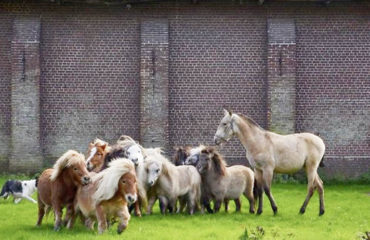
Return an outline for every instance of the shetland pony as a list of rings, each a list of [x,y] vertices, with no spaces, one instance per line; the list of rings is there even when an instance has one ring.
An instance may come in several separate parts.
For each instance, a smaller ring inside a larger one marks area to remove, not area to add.
[[[225,201],[225,211],[228,211],[227,203],[229,199],[234,199],[236,204],[236,211],[240,211],[241,204],[239,199],[242,193],[249,201],[250,207],[249,212],[254,214],[254,197],[253,193],[254,181],[254,174],[252,170],[247,167],[240,165],[235,165],[230,167],[226,167],[226,163],[220,154],[212,147],[207,147],[201,151],[197,168],[202,177],[203,184],[210,196],[208,197],[215,200],[214,212],[218,212],[223,201]]]
[[[67,228],[71,228],[73,224],[71,220],[74,216],[73,202],[78,187],[90,183],[90,178],[86,167],[85,156],[73,150],[70,150],[65,153],[57,160],[52,169],[47,169],[40,175],[38,183],[38,217],[37,226],[41,225],[46,209],[53,208],[55,216],[54,230],[57,231],[61,228],[62,210],[64,206],[67,208],[66,215]]]
[[[254,121],[250,118],[241,114],[235,114],[230,111],[224,110],[224,115],[217,129],[214,140],[217,145],[230,140],[234,135],[239,139],[246,150],[246,156],[251,165],[255,170],[255,174],[257,185],[259,204],[257,214],[261,214],[263,207],[263,191],[265,192],[270,201],[274,214],[277,214],[277,206],[270,190],[274,171],[275,173],[293,173],[304,167],[306,171],[308,183],[308,192],[305,200],[300,210],[301,215],[305,212],[306,207],[316,188],[318,192],[320,201],[319,216],[323,215],[325,211],[324,202],[324,192],[323,183],[318,174],[317,170],[323,158],[325,151],[325,144],[321,138],[310,133],[301,133],[285,135],[277,134],[263,129]]]
[[[100,172],[103,168],[104,164],[104,159],[106,155],[111,149],[111,148],[108,143],[104,141],[97,138],[94,141],[89,144],[88,151],[86,162],[88,171],[96,172]]]
[[[162,214],[165,214],[164,210],[168,207],[171,209],[175,209],[177,200],[180,196],[180,205],[181,203],[180,211],[181,213],[183,205],[187,204],[189,214],[193,214],[198,205],[200,198],[200,192],[201,178],[195,167],[186,165],[184,166],[175,166],[161,154],[158,149],[156,154],[151,154],[146,157],[146,168],[148,175],[148,183],[151,187],[157,183],[156,189],[156,193],[159,199],[162,200],[163,207],[161,209]]]
[[[107,228],[107,220],[115,217],[119,218],[119,224],[117,230],[119,234],[127,228],[130,217],[127,205],[129,203],[133,203],[137,200],[136,183],[136,177],[134,165],[130,160],[122,158],[113,161],[108,165],[110,166],[92,177],[92,183],[86,186],[79,187],[76,196],[75,210],[80,210],[85,217],[92,218],[96,218],[98,222],[98,230],[101,235]],[[90,228],[93,228],[94,221],[91,222]]]

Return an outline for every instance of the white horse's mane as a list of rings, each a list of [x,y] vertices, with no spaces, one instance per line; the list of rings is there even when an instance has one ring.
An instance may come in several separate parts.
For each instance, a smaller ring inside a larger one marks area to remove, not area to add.
[[[146,160],[147,164],[149,162],[160,162],[162,163],[162,167],[165,172],[171,169],[172,165],[174,167],[176,166],[162,154],[163,152],[161,148],[147,148],[145,150],[147,154]]]
[[[190,156],[197,154],[199,154],[202,150],[206,148],[206,146],[204,145],[199,145],[199,146],[192,148],[191,148],[190,152]]]
[[[51,181],[55,181],[57,178],[61,173],[63,169],[72,165],[81,163],[85,164],[85,159],[84,155],[74,150],[69,150],[60,157],[56,162],[53,167],[53,169],[54,169],[50,178]]]
[[[135,168],[133,163],[129,160],[125,158],[120,158],[113,161],[109,164],[109,167],[97,174],[92,177],[92,181],[97,183],[97,189],[93,196],[93,200],[97,203],[102,202],[100,201],[111,199],[117,191],[118,187],[118,182],[121,177],[125,174],[129,172],[135,173]]]

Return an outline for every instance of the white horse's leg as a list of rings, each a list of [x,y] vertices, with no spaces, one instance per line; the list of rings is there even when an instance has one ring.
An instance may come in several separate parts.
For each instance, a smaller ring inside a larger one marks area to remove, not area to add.
[[[260,215],[263,211],[263,175],[261,170],[257,169],[255,169],[255,178],[257,189],[257,196],[254,197],[257,198],[258,198],[258,207],[257,214]]]
[[[306,167],[307,181],[308,182],[307,187],[307,195],[305,200],[301,208],[300,207],[300,212],[301,214],[305,213],[306,207],[308,204],[313,194],[315,187],[314,182],[315,184],[315,179],[317,174],[315,170],[314,172],[314,169]]]
[[[272,209],[274,213],[274,215],[277,214],[277,209],[278,211],[275,201],[271,192],[271,186],[273,175],[273,169],[264,169],[263,174],[263,188],[266,194],[269,199],[271,206]]]
[[[324,201],[324,190],[323,183],[318,174],[316,172],[315,185],[317,186],[317,190],[319,194],[319,198],[320,204],[319,214],[320,216],[324,214],[325,210]]]

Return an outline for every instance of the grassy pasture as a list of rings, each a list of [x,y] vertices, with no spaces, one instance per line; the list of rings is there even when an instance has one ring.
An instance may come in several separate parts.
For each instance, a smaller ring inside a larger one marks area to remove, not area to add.
[[[242,203],[242,213],[234,213],[235,207],[231,201],[229,214],[222,211],[217,214],[198,214],[191,216],[184,214],[178,214],[161,216],[157,205],[153,215],[140,218],[132,216],[128,229],[121,236],[116,233],[116,224],[102,235],[98,235],[96,231],[87,230],[78,220],[73,230],[63,229],[59,232],[53,232],[53,216],[52,213],[40,228],[35,227],[37,216],[37,205],[23,199],[18,205],[13,204],[12,199],[4,200],[0,198],[0,239],[23,239],[27,240],[56,239],[117,239],[121,238],[132,239],[239,239],[247,229],[250,239],[257,239],[252,237],[258,234],[257,227],[263,228],[264,235],[262,239],[346,239],[361,239],[365,231],[370,231],[370,185],[333,185],[325,186],[326,213],[323,217],[318,217],[318,196],[316,192],[303,216],[298,214],[299,209],[306,195],[306,186],[302,184],[274,184],[272,190],[280,212],[274,217],[266,196],[264,200],[265,205],[263,214],[258,216],[247,213],[248,205],[247,201],[243,196]],[[5,181],[7,177],[1,176],[0,181],[1,186]],[[33,197],[36,199],[36,193]]]

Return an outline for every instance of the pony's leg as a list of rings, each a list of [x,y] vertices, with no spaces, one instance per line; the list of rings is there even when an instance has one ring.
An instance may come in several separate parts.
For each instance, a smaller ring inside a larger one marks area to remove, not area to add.
[[[152,196],[150,196],[148,200],[147,213],[148,214],[152,214],[152,210],[153,206],[155,203],[157,199],[158,198],[154,195]]]
[[[274,213],[274,215],[277,214],[277,210],[278,210],[274,199],[271,192],[271,186],[273,174],[273,170],[271,169],[267,169],[263,171],[263,188],[266,194],[269,199],[271,206],[272,209]]]
[[[228,199],[224,199],[225,211],[226,212],[228,212],[228,208],[229,200]]]
[[[301,214],[305,213],[307,205],[311,198],[315,189],[315,184],[316,172],[313,170],[306,168],[307,180],[307,194],[306,199],[305,199],[301,208],[299,211]]]
[[[234,200],[236,207],[236,212],[240,212],[241,207],[241,203],[240,198],[236,198],[238,199],[234,199]]]
[[[263,175],[261,170],[257,169],[255,169],[255,173],[256,189],[258,201],[258,208],[257,213],[258,215],[262,214],[263,210]]]
[[[43,218],[45,214],[45,206],[39,198],[38,201],[38,220],[36,226],[40,226],[42,222]]]
[[[62,223],[62,207],[57,204],[53,204],[53,206],[55,218],[54,231],[59,231],[61,227]]]
[[[253,192],[253,185],[255,184],[251,184],[252,187],[246,187],[245,191],[244,192],[244,196],[248,199],[250,207],[249,208],[249,212],[253,214],[255,213],[255,200]]]
[[[221,206],[222,200],[223,199],[215,199],[214,203],[215,201],[214,208],[214,212],[218,212]]]
[[[323,183],[318,174],[316,172],[315,185],[317,186],[317,190],[319,194],[319,204],[320,202],[319,214],[320,216],[324,214],[325,213],[324,198],[324,190]]]
[[[180,206],[177,212],[178,213],[182,213],[184,209],[186,206],[186,199],[185,197],[181,197],[179,198]]]
[[[67,229],[69,229],[73,228],[77,214],[81,215],[79,212],[77,213],[74,211],[74,208],[72,204],[70,211],[67,207],[67,211],[66,215],[67,214],[69,210],[69,215],[68,219],[66,216],[67,224]]]
[[[118,212],[117,214],[119,218],[119,224],[117,228],[117,233],[120,234],[127,228],[129,220],[130,220],[130,215],[127,207],[126,204],[123,208],[123,210]]]
[[[98,230],[99,234],[101,234],[106,230],[107,226],[107,221],[105,213],[102,207],[103,206],[97,205],[96,208],[96,215],[98,223]]]
[[[73,205],[69,205],[66,207],[66,211],[65,218],[62,223],[64,225],[62,226],[66,226],[69,223],[71,219],[74,214]]]
[[[134,203],[135,211],[135,216],[141,217],[140,203],[139,199]]]

